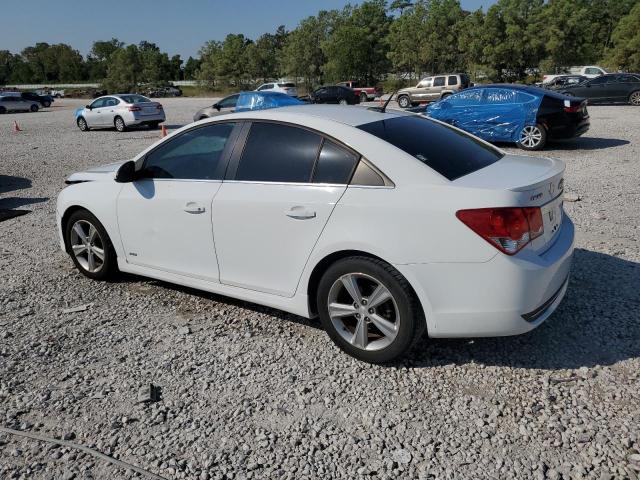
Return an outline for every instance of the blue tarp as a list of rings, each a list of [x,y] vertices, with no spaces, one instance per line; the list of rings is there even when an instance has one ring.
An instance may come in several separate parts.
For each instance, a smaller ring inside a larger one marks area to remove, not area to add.
[[[450,124],[488,141],[517,142],[523,128],[528,125],[535,125],[539,107],[545,94],[544,91],[535,88],[511,87],[507,85],[491,85],[493,86],[474,87],[448,97],[427,107],[425,115]]]
[[[305,103],[286,94],[277,92],[241,92],[236,105],[235,111],[237,112],[275,108],[285,106],[298,105],[302,105]]]

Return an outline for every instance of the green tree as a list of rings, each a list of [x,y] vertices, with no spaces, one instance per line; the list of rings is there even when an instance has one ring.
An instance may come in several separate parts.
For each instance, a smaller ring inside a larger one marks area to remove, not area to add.
[[[207,41],[199,51],[200,59],[197,75],[197,79],[200,83],[209,88],[212,89],[217,86],[218,80],[217,68],[222,49],[222,43],[218,41]]]
[[[608,53],[608,63],[616,69],[620,69],[633,72],[640,72],[640,3],[637,3],[630,13],[621,19],[612,34],[612,40],[613,46]]]
[[[483,33],[485,19],[485,15],[482,9],[478,9],[465,17],[460,26],[458,40],[458,48],[461,53],[463,61],[464,69],[472,75],[472,78],[477,79],[480,73],[484,71],[482,60],[484,46]]]
[[[87,69],[89,78],[93,80],[102,80],[107,76],[107,72],[109,59],[114,52],[124,47],[124,43],[113,37],[111,40],[105,41],[98,41],[94,42],[91,50],[87,57]]]
[[[428,12],[424,26],[425,35],[420,50],[421,61],[427,71],[433,73],[446,73],[463,69],[464,55],[459,49],[458,38],[464,22],[464,15],[458,0],[430,0],[424,3]]]
[[[594,49],[594,59],[603,59],[608,49],[611,48],[613,40],[612,38],[614,30],[622,18],[630,13],[639,0],[590,0],[590,20],[586,26],[592,33],[592,38],[591,43]]]
[[[269,79],[273,79],[279,77],[277,40],[275,35],[269,34],[264,34],[257,39],[255,43],[251,43],[247,46],[246,55],[248,64],[247,69],[249,76],[253,79],[261,79],[265,81]]]
[[[140,81],[140,76],[143,66],[139,49],[136,45],[128,45],[127,47],[116,50],[110,57],[107,76],[103,84],[106,89],[112,92],[127,92],[134,91]]]
[[[420,75],[424,70],[424,65],[422,61],[421,51],[424,41],[426,31],[425,27],[428,11],[424,3],[420,2],[412,8],[406,7],[401,15],[391,23],[388,39],[389,49],[387,53],[387,57],[391,62],[394,71],[402,75],[408,73],[410,80]]]
[[[197,77],[199,68],[200,68],[201,61],[190,56],[187,60],[185,64],[183,75],[185,80],[195,80]]]

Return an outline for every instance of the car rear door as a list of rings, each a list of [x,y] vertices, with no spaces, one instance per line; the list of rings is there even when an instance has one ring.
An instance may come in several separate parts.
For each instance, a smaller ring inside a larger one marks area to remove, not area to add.
[[[312,250],[338,201],[344,192],[357,158],[353,153],[324,139],[320,134],[300,127],[271,122],[258,121],[245,124],[246,141],[240,140],[234,151],[227,176],[214,201],[213,210],[213,226],[221,283],[291,298],[295,293],[299,279]]]
[[[514,141],[520,133],[524,125],[536,125],[537,108],[523,108],[523,97],[528,97],[529,101],[535,102],[536,98],[527,94],[521,95],[519,91],[507,88],[486,88],[483,93],[482,106],[482,117],[478,119],[478,127],[482,133],[482,139],[493,141]]]
[[[202,124],[164,142],[146,155],[136,181],[124,184],[117,199],[117,215],[121,238],[127,263],[166,272],[215,282],[219,280],[218,266],[212,232],[212,202],[219,190],[238,131],[234,122]]]

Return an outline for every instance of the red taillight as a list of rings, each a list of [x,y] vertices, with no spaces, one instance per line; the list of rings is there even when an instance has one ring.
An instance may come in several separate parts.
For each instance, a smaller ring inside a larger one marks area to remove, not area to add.
[[[137,111],[141,111],[142,110],[141,107],[137,106],[133,105],[135,106],[130,106],[128,107],[128,111],[133,112]]]
[[[576,105],[574,106],[566,106],[564,107],[564,111],[568,113],[576,113],[580,111],[581,107],[580,105]]]
[[[513,255],[523,248],[532,240],[543,234],[544,229],[541,211],[539,207],[506,207],[502,208],[489,208],[466,210],[461,210],[456,213],[457,218],[483,238],[504,253],[509,255]]]

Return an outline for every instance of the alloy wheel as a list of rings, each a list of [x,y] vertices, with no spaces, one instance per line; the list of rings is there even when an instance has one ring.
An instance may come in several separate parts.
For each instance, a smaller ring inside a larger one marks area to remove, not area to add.
[[[118,117],[115,121],[115,126],[117,131],[122,132],[125,130],[125,126],[124,122],[122,118]]]
[[[401,320],[397,304],[390,291],[384,284],[372,276],[361,273],[351,273],[342,276],[335,281],[329,291],[328,300],[328,314],[336,330],[342,338],[358,349],[372,351],[383,349],[391,344],[395,339],[398,333]]]
[[[542,140],[543,134],[538,126],[525,126],[522,131],[520,135],[520,143],[524,146],[528,148],[534,148],[538,146]]]
[[[81,131],[83,131],[87,130],[88,127],[85,119],[84,118],[80,118],[78,121],[78,125]]]
[[[401,108],[408,108],[410,105],[409,99],[407,97],[403,96],[402,98],[401,96],[398,102]]]
[[[346,99],[340,99],[339,102],[339,104],[343,105],[347,105],[348,103]]]
[[[630,97],[630,103],[635,106],[640,106],[640,91],[635,91],[637,92],[633,92]]]
[[[97,273],[103,268],[105,259],[104,243],[102,238],[96,227],[86,220],[78,220],[71,229],[70,240],[72,252],[79,265],[88,272],[93,273]]]

